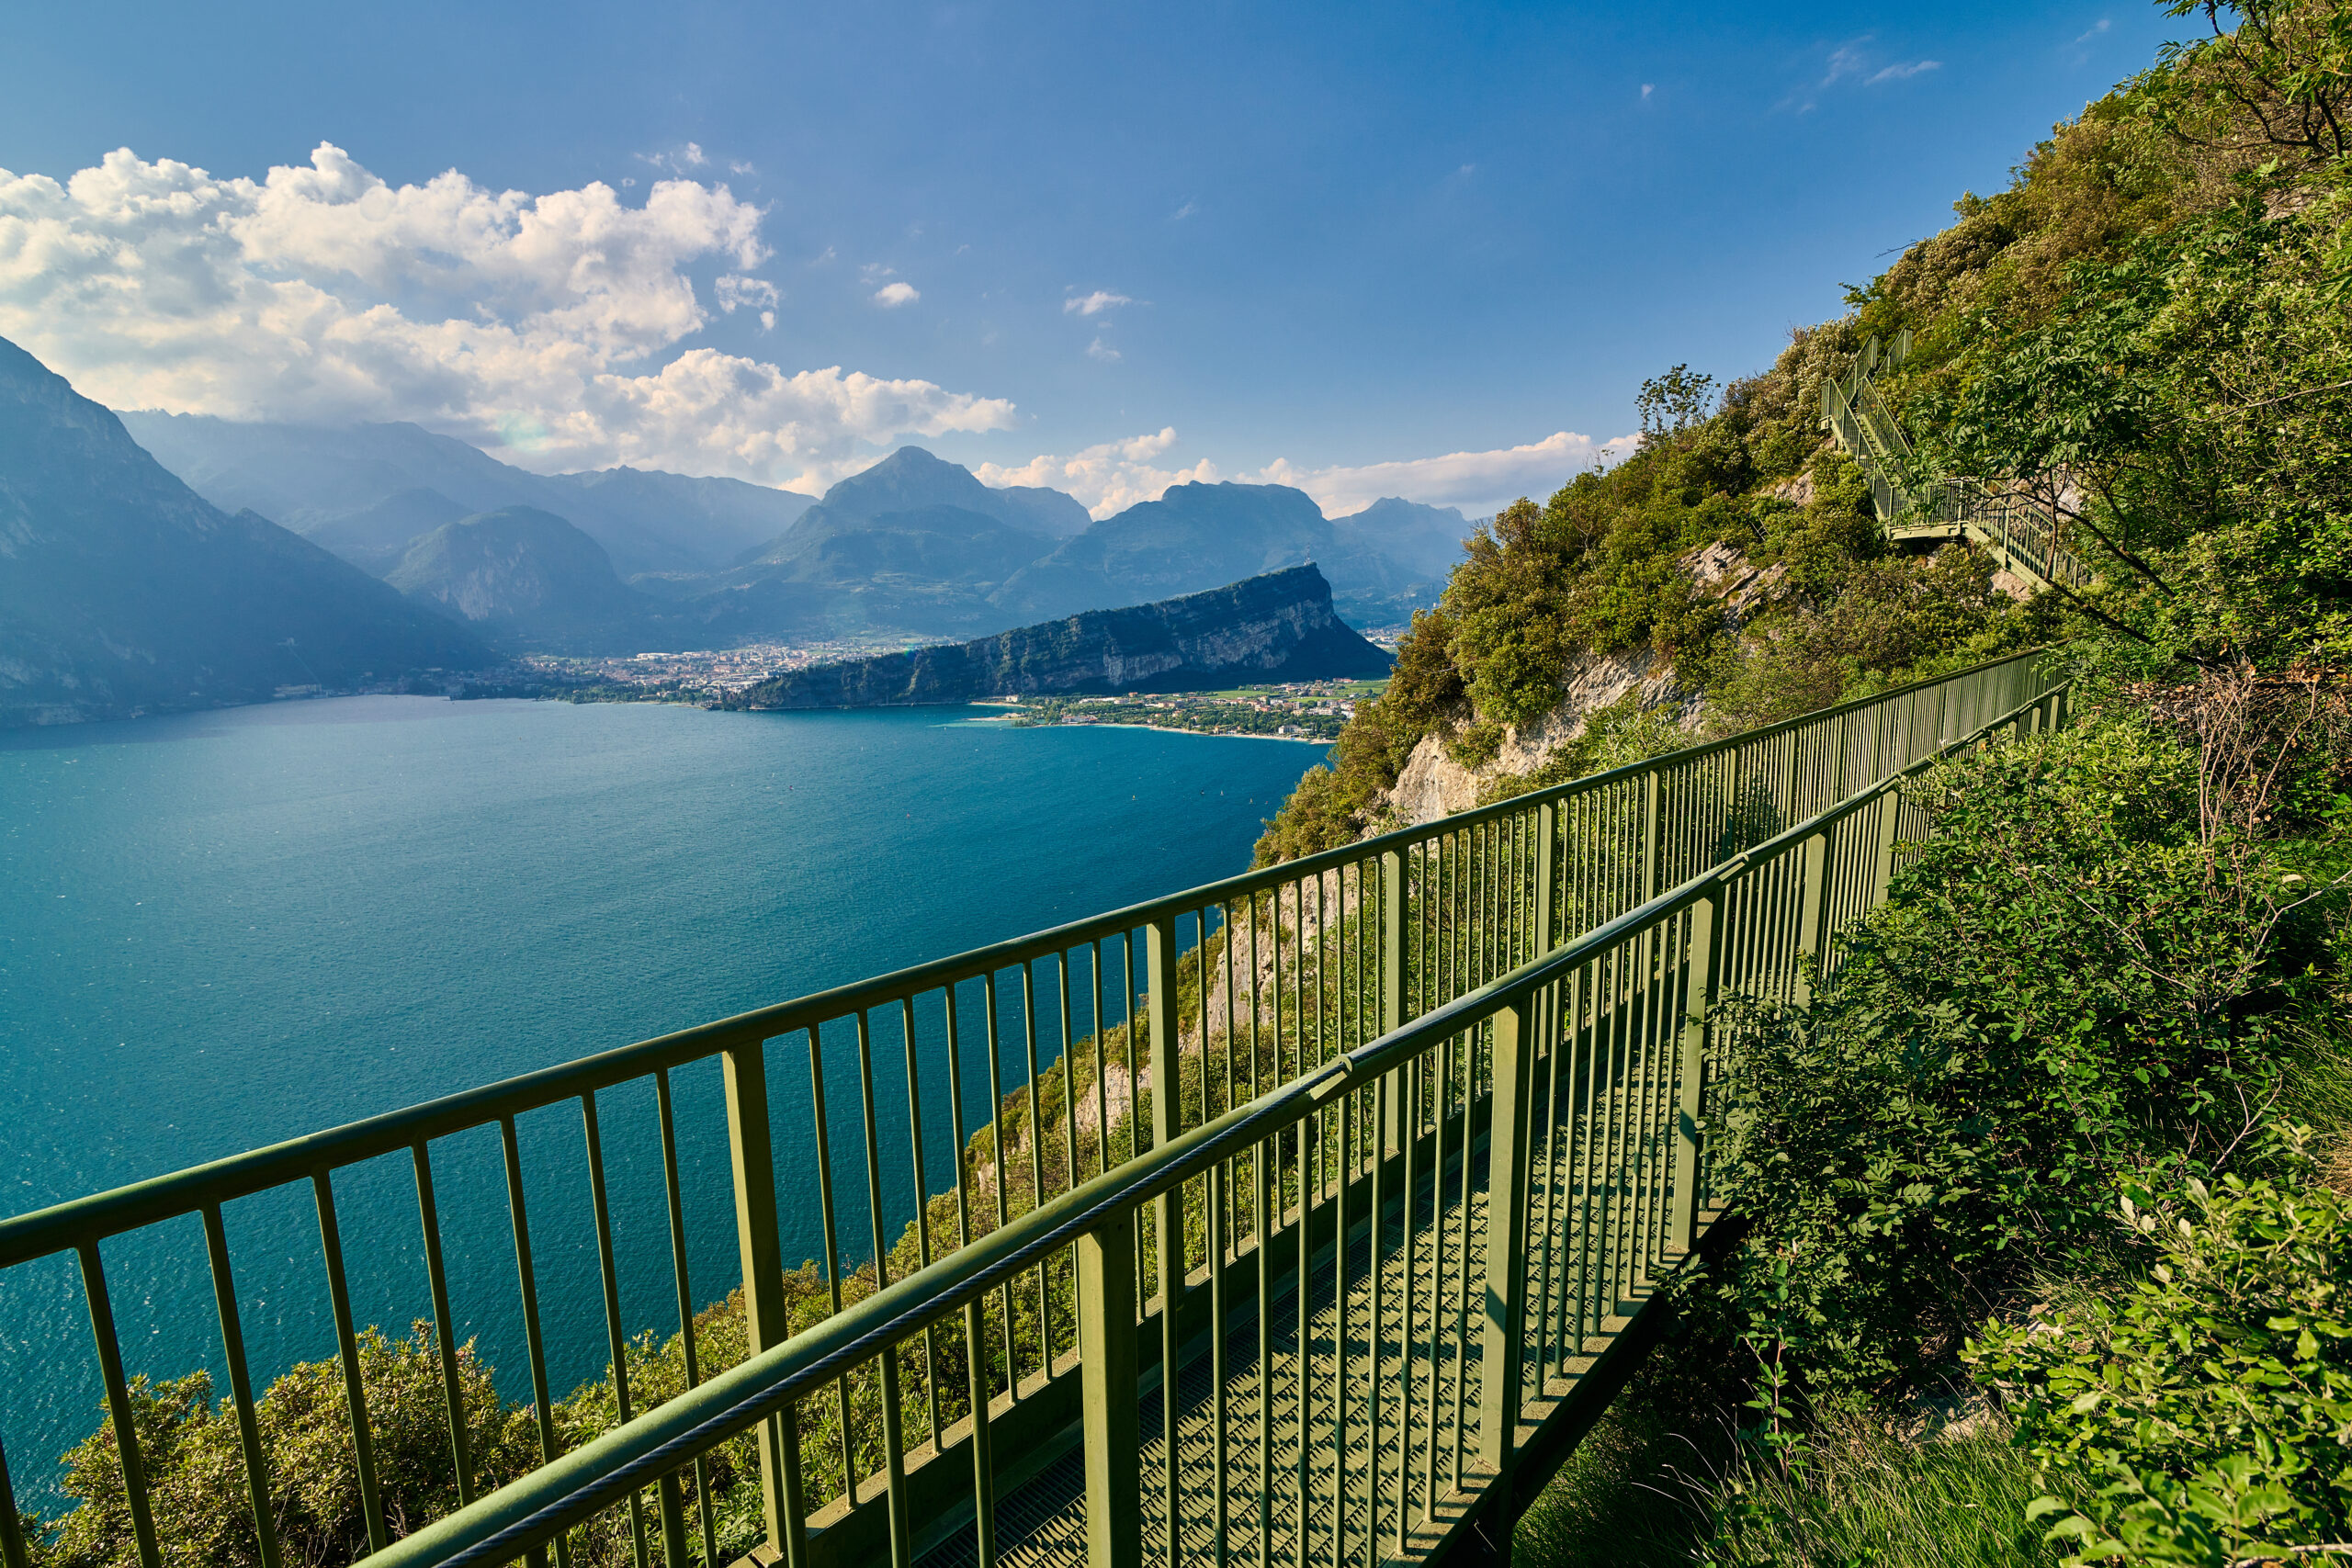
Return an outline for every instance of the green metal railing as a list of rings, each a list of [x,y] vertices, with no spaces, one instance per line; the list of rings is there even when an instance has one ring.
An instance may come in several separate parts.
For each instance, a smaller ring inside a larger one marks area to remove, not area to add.
[[[2060,722],[2064,686],[2030,654],[1055,929],[0,1223],[0,1271],[64,1251],[78,1256],[139,1560],[161,1562],[100,1243],[190,1215],[201,1218],[261,1560],[279,1559],[222,1204],[291,1185],[312,1191],[370,1549],[386,1564],[722,1561],[715,1466],[752,1437],[758,1562],[1368,1562],[1444,1552],[1536,1480],[1656,1325],[1642,1307],[1718,1213],[1702,1134],[1717,1076],[1702,1019],[1723,994],[1798,997],[1833,933],[1882,898],[1909,823],[1899,778],[1955,743]],[[391,1540],[337,1229],[335,1173],[388,1154],[413,1164],[460,1507]],[[542,1466],[509,1486],[475,1495],[432,1171],[435,1141],[481,1128],[499,1134]],[[559,1451],[540,1326],[549,1283],[534,1271],[516,1117],[567,1103],[580,1107],[620,1425],[572,1452]],[[652,1080],[688,1391],[645,1412],[632,1409],[627,1374],[627,1323],[606,1193],[600,1095]],[[672,1073],[716,1056],[722,1069],[749,1359],[698,1377]],[[824,1318],[789,1336],[767,1073],[781,1053],[808,1065],[814,1161],[802,1194],[822,1213]],[[914,1267],[894,1275],[881,1098],[902,1093],[916,1202],[897,1243]],[[958,1152],[952,1191],[932,1182],[922,1143],[924,1092],[946,1093]],[[985,1050],[992,1110],[967,1119],[963,1053]],[[0,1461],[0,1547],[10,1568],[28,1562]],[[855,1067],[857,1105],[829,1112],[827,1052]],[[841,1176],[862,1190],[868,1235],[854,1242],[838,1222]]]
[[[1893,538],[1908,540],[1942,539],[1973,543],[1990,552],[1997,564],[2030,583],[2077,588],[2093,581],[2090,569],[2063,545],[2060,522],[2046,506],[2013,487],[1991,485],[1976,478],[1932,474],[1923,466],[1873,380],[1882,355],[1880,341],[1872,336],[1845,377],[1825,380],[1822,389],[1822,420],[1841,448],[1857,461],[1871,486],[1875,510]],[[1908,351],[1907,330],[1886,353],[1886,363],[1898,365]]]

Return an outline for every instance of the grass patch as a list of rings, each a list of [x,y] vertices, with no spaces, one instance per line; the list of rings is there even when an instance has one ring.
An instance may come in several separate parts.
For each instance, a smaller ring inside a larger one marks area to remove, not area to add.
[[[2006,1427],[1987,1413],[1932,1435],[1908,1438],[1864,1414],[1824,1423],[1801,1473],[1791,1477],[1733,1457],[1727,1415],[1705,1419],[1716,1435],[1692,1434],[1688,1412],[1673,1419],[1653,1400],[1634,1399],[1613,1407],[1522,1517],[1514,1540],[1516,1560],[1533,1568],[1656,1568],[1702,1563],[1726,1568],[2053,1568],[2062,1556],[2024,1517],[2025,1506],[2039,1494],[2028,1458],[2010,1445]]]

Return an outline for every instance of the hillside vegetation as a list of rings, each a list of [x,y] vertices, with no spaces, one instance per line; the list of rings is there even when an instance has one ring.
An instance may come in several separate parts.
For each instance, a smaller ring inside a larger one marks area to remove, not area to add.
[[[2257,0],[2236,13],[2173,8],[2199,36],[2054,130],[1993,196],[1962,195],[1951,227],[1910,248],[1834,321],[1797,331],[1770,369],[1720,389],[1679,366],[1644,385],[1641,447],[1624,462],[1501,513],[1400,649],[1396,678],[1268,827],[1261,862],[1302,855],[1390,826],[1415,805],[1409,773],[1467,769],[1491,799],[2025,647],[2051,645],[2077,678],[2074,728],[1944,763],[1911,786],[1937,829],[1802,1009],[1726,1004],[1710,1021],[1736,1071],[1710,1135],[1754,1228],[1686,1297],[1682,1330],[1521,1525],[1521,1557],[1544,1563],[2262,1563],[2352,1554],[2352,1005],[2345,893],[2352,855],[2352,7]],[[1889,547],[1858,468],[1825,441],[1818,396],[1869,340],[1908,333],[1909,354],[1877,378],[1931,473],[1968,475],[2041,502],[2098,580],[2025,597],[1961,546],[1921,556]]]

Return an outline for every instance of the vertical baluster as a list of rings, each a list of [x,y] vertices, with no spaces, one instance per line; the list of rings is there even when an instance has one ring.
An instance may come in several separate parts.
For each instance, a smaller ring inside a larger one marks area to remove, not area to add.
[[[608,1197],[594,1093],[593,1089],[581,1097],[594,1225],[618,1420],[625,1427],[632,1416],[627,1359],[628,1341],[623,1329]],[[632,1488],[628,1498],[633,1556],[637,1568],[648,1568],[649,1555],[640,1493]]]
[[[722,1066],[749,1356],[756,1356],[789,1337],[788,1307],[784,1295],[763,1041],[755,1040],[724,1050]],[[806,1560],[805,1510],[801,1506],[796,1407],[768,1419],[759,1427],[763,1523],[767,1541],[790,1568],[801,1568]]]
[[[1135,1223],[1132,1211],[1123,1211],[1115,1219],[1081,1236],[1076,1246],[1086,1495],[1086,1543],[1088,1568],[1142,1568],[1136,1286],[1133,1268]]]
[[[930,1232],[927,1172],[925,1168],[915,1027],[911,997],[900,999],[900,1016],[910,1120],[910,1145],[918,1248],[918,1269],[928,1267],[933,1259]],[[939,1363],[935,1324],[926,1324],[922,1331],[924,1345],[924,1382],[929,1422],[928,1437],[936,1449],[943,1441],[939,1383]],[[957,1162],[960,1181],[960,1148]]]
[[[876,1359],[879,1383],[885,1470],[887,1520],[891,1561],[895,1568],[912,1568],[911,1533],[906,1492],[899,1347],[895,1341],[879,1351]],[[861,1009],[855,1016],[870,1220],[877,1291],[890,1284],[886,1220],[881,1195],[876,1103],[873,1072],[869,1012]]]
[[[459,1507],[471,1503],[473,1493],[459,1367],[426,1140],[419,1138],[412,1149],[435,1337],[443,1381],[445,1407]]]
[[[820,1021],[808,1026],[813,1135],[829,1294],[829,1315],[838,1315],[843,1305],[836,1211],[831,1176],[829,1117],[826,1101]],[[853,1511],[858,1506],[851,1394],[848,1372],[844,1371],[835,1383],[842,1439],[841,1443],[844,1494]],[[666,1152],[670,1134],[667,1070],[660,1077]],[[710,1535],[710,1512],[706,1496],[703,1516],[706,1540]],[[684,1288],[683,1241],[678,1249],[682,1302]],[[673,1220],[673,1235],[683,1238],[682,1221]],[[678,1212],[674,1191],[672,1200],[673,1216]],[[716,1563],[715,1551],[708,1560]],[[703,1484],[698,1469],[698,1488]]]
[[[1395,1495],[1393,1555],[1402,1556],[1410,1525],[1410,1474],[1414,1452],[1416,1290],[1419,1247],[1417,1224],[1417,1158],[1420,1134],[1420,1088],[1425,1052],[1415,1055],[1400,1071],[1396,1085],[1408,1100],[1401,1116],[1404,1134],[1400,1197],[1402,1222],[1400,1247],[1402,1287],[1398,1331],[1401,1372],[1397,1416],[1398,1461]]]
[[[1701,1127],[1708,1020],[1718,996],[1717,934],[1723,909],[1723,886],[1718,882],[1693,908],[1683,980],[1683,1014],[1676,1061],[1675,1197],[1671,1245],[1677,1253],[1687,1255],[1696,1244]]]
[[[241,1455],[263,1568],[278,1568],[280,1553],[270,1500],[268,1472],[260,1437],[222,1214],[217,1203],[206,1203],[202,1212],[209,1261],[221,1330],[232,1405],[237,1417]],[[5,1461],[0,1461],[0,1541],[16,1529],[17,1517],[13,1496],[6,1483]],[[6,1558],[8,1568],[26,1568],[21,1555]]]
[[[1255,1247],[1255,1308],[1258,1334],[1255,1388],[1258,1418],[1257,1535],[1256,1562],[1263,1568],[1272,1568],[1273,1360],[1272,1328],[1272,1293],[1271,1236],[1279,1216],[1278,1134],[1271,1134],[1251,1147],[1251,1224]],[[1263,1058],[1259,1025],[1265,1012],[1261,983],[1260,910],[1267,907],[1254,892],[1250,904],[1250,1061],[1252,1098],[1259,1092]]]
[[[516,1132],[512,1115],[500,1117],[503,1156],[518,1275],[518,1287],[526,1337],[526,1359],[532,1382],[534,1413],[542,1464],[553,1462],[558,1451],[545,1359],[543,1333],[536,1295],[536,1284]],[[554,1541],[554,1555],[560,1568],[570,1561],[567,1538],[560,1536]]]
[[[673,1100],[668,1067],[655,1070],[657,1118],[676,1297],[681,1325],[681,1341],[686,1388],[690,1390],[700,1384],[694,1307],[686,1248],[682,1181],[677,1149]],[[685,1546],[675,1472],[664,1477],[661,1496],[667,1568],[683,1568]],[[705,1563],[715,1566],[718,1560],[707,1456],[697,1455],[693,1465]],[[825,1219],[830,1276],[833,1278],[838,1311],[838,1283],[833,1263],[831,1173],[820,1133],[820,1179]],[[816,1078],[814,1043],[815,1027],[811,1025],[812,1077]]]
[[[976,1550],[981,1568],[993,1568],[996,1556],[992,1452],[989,1430],[989,1386],[983,1304],[978,1298],[965,1304],[963,1315],[971,1427],[969,1441],[973,1471]],[[955,1144],[958,1250],[971,1244],[971,1221],[964,1157],[967,1144],[960,1058],[956,984],[951,981],[944,988],[946,1044],[951,1117]],[[934,1443],[942,1442],[935,1430]]]
[[[330,1170],[322,1167],[311,1174],[349,1417],[366,1526],[371,1551],[383,1550],[390,1539],[382,1507],[354,1323],[336,1219]]]
[[[1181,1559],[1181,1487],[1179,1331],[1185,1275],[1183,1240],[1186,1214],[1183,1185],[1177,1185],[1153,1201],[1154,1270],[1159,1290],[1160,1319],[1160,1392],[1166,1563],[1174,1568]],[[1148,1005],[1146,1022],[1150,1055],[1152,1146],[1165,1149],[1181,1130],[1181,1070],[1176,1003],[1177,971],[1176,937],[1172,915],[1156,915],[1146,927]]]
[[[78,1250],[90,1317],[137,1550],[142,1568],[159,1568],[161,1558],[130,1398],[96,1240],[84,1241]]]
[[[4,1450],[0,1450],[0,1568],[30,1568],[29,1551],[21,1528],[19,1512],[7,1468]],[[265,1524],[261,1528],[269,1556],[269,1568],[275,1568],[275,1539]],[[266,1502],[261,1512],[266,1516]]]
[[[1522,1395],[1527,1270],[1526,1246],[1531,1149],[1529,1093],[1532,1081],[1532,996],[1520,996],[1491,1017],[1492,1109],[1488,1144],[1489,1172],[1485,1244],[1485,1308],[1482,1316],[1478,1458],[1494,1471],[1498,1528],[1507,1534],[1516,1517],[1517,1426]]]
[[[1002,1128],[1005,1097],[1002,1089],[997,971],[989,970],[982,977],[990,1113],[986,1128],[995,1174],[995,1211],[993,1229],[1002,1229],[1010,1218],[1008,1189],[1010,1183]],[[1008,1397],[1017,1402],[1020,1396],[1020,1370],[1015,1342],[1012,1278],[1008,1275],[999,1288],[999,1304]]]
[[[1430,1177],[1431,1280],[1428,1361],[1430,1378],[1426,1424],[1429,1440],[1425,1457],[1422,1490],[1423,1518],[1430,1517],[1435,1506],[1439,1439],[1440,1390],[1443,1381],[1442,1323],[1446,1272],[1443,1186],[1448,1127],[1451,1108],[1454,1036],[1449,1036],[1437,1046],[1438,1073],[1433,1101],[1435,1129]]]
[[[1102,946],[1099,939],[1090,944],[1090,977],[1091,987],[1091,1010],[1090,1021],[1092,1033],[1098,1120],[1098,1174],[1107,1172],[1111,1166],[1111,1126],[1107,1089],[1107,1063],[1102,976]]]
[[[1020,967],[1025,1074],[1024,1088],[1029,1134],[1033,1211],[1046,1201],[1042,1160],[1045,1134],[1041,1117],[1037,1038],[1037,1016],[1033,958],[1025,958]],[[1054,1359],[1049,1313],[1047,1263],[1042,1260],[1035,1268],[1040,1376],[1050,1381]],[[1065,1125],[1073,1121],[1068,1091],[1069,1062],[1063,1061]]]

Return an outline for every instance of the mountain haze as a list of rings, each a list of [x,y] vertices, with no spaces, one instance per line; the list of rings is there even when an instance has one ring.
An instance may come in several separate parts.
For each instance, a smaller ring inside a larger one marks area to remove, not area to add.
[[[350,539],[347,523],[368,515],[366,552],[402,547],[413,535],[386,542],[390,503],[413,491],[431,491],[463,515],[527,505],[566,518],[605,547],[618,572],[707,572],[781,535],[810,503],[806,496],[733,479],[696,478],[623,468],[594,473],[544,476],[511,467],[462,441],[406,423],[364,424],[339,428],[255,423],[138,411],[121,416],[134,438],[198,493],[226,510],[252,508],[300,533]]]
[[[650,602],[619,581],[602,546],[563,518],[529,507],[510,507],[443,524],[412,543],[385,580],[413,599],[468,622],[494,640],[537,651],[624,651],[645,633]]]
[[[428,668],[479,668],[493,657],[475,635],[250,510],[228,515],[183,484],[133,441],[119,421],[15,345],[0,339],[0,726],[62,722],[267,699],[281,685],[351,685]]]

